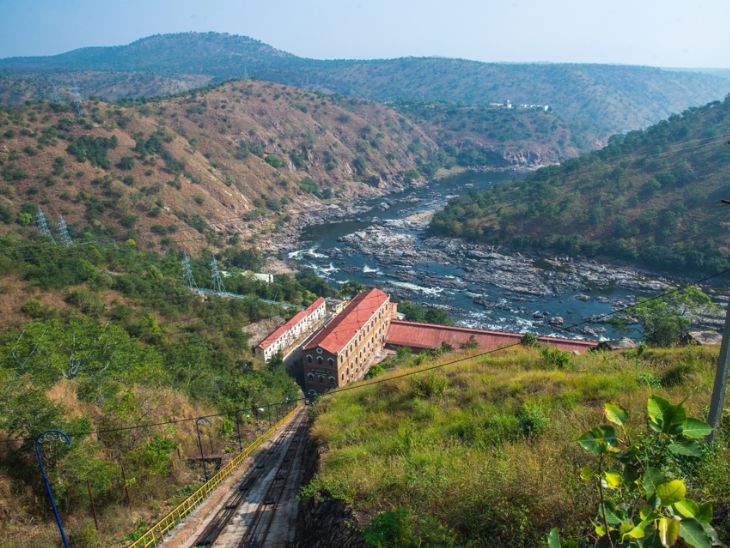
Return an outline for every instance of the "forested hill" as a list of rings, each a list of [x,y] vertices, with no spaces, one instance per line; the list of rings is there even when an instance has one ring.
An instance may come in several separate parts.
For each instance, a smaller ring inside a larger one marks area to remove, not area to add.
[[[316,60],[297,57],[247,37],[213,33],[183,33],[151,36],[125,46],[84,48],[56,56],[0,59],[0,99],[7,103],[39,98],[52,99],[54,95],[76,88],[83,94],[115,99],[158,94],[195,87],[214,81],[235,78],[254,78],[382,101],[441,101],[481,106],[510,99],[515,104],[549,104],[558,115],[572,123],[591,126],[609,133],[644,127],[676,112],[720,98],[730,91],[730,81],[713,75],[634,66],[559,64],[505,64],[430,57],[377,60]]]
[[[122,239],[133,238],[148,243],[192,238],[197,234],[201,245],[217,234],[249,236],[251,229],[327,202],[372,194],[377,188],[402,187],[418,176],[417,168],[424,170],[439,148],[425,133],[393,109],[360,99],[331,97],[273,83],[250,81],[230,83],[170,98],[123,105],[92,100],[81,103],[78,113],[70,104],[40,103],[0,109],[0,231],[31,222],[39,205],[54,222],[62,213],[75,235],[85,232]]]
[[[612,138],[604,149],[567,161],[561,166],[541,169],[522,182],[500,186],[454,200],[432,219],[431,232],[510,246],[517,249],[550,249],[561,253],[608,256],[654,267],[681,269],[685,271],[713,272],[730,266],[728,257],[730,210],[718,201],[730,197],[730,102],[729,98],[690,110],[647,129]]]

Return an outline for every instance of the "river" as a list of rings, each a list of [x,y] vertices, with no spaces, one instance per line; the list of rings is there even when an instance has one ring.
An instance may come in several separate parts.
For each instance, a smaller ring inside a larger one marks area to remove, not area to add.
[[[426,229],[431,213],[441,208],[450,197],[520,177],[512,173],[476,173],[468,172],[436,181],[427,185],[364,201],[362,212],[335,221],[307,226],[301,234],[297,249],[290,251],[286,258],[298,266],[311,268],[334,284],[340,285],[351,280],[378,287],[395,296],[426,305],[442,308],[460,325],[465,326],[599,340],[639,334],[636,326],[619,329],[598,317],[634,302],[637,294],[651,295],[667,287],[668,279],[625,267],[562,257],[525,255],[449,239],[427,237]]]

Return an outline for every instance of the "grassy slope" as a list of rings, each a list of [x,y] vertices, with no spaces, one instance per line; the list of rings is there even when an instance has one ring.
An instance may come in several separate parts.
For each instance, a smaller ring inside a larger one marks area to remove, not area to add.
[[[353,507],[371,517],[380,512],[407,509],[421,522],[420,535],[437,530],[436,525],[424,526],[425,519],[432,519],[452,532],[460,546],[468,541],[491,546],[536,546],[551,527],[558,526],[566,536],[587,535],[597,504],[594,493],[578,479],[578,467],[590,460],[574,441],[579,434],[601,422],[601,404],[613,399],[630,410],[636,428],[641,429],[648,394],[655,392],[675,401],[686,399],[690,414],[703,417],[710,391],[717,349],[697,348],[648,350],[638,356],[634,351],[616,354],[594,353],[574,357],[564,370],[556,370],[534,349],[516,348],[491,356],[472,359],[437,371],[435,382],[429,383],[429,372],[323,398],[317,406],[312,435],[324,449],[320,456],[320,469],[311,487],[325,489],[352,502]],[[724,526],[730,509],[730,475],[725,463],[730,454],[724,441],[714,457],[707,460],[690,479],[692,494],[702,500],[715,502],[716,525]],[[439,377],[447,379],[444,394],[427,397],[427,385],[437,385]],[[450,354],[438,359],[448,362],[458,355]],[[404,372],[400,368],[382,377]],[[723,529],[726,541],[730,530]]]
[[[725,254],[729,241],[726,228],[727,212],[719,203],[729,192],[727,178],[730,173],[730,147],[726,144],[730,123],[730,102],[730,98],[670,118],[646,130],[615,138],[605,149],[565,162],[562,166],[543,169],[519,184],[501,186],[455,200],[433,219],[432,228],[435,232],[517,247],[551,248],[562,252],[609,256],[665,268],[695,268],[704,271],[719,270],[727,265]]]
[[[189,239],[192,226],[205,233],[207,224],[249,235],[251,221],[278,217],[320,204],[313,192],[342,198],[373,193],[373,186],[405,186],[405,172],[428,160],[437,147],[424,133],[391,109],[365,101],[331,98],[269,82],[228,83],[205,91],[136,105],[118,105],[87,101],[85,118],[79,119],[71,112],[55,112],[47,103],[0,110],[0,205],[10,209],[12,223],[25,203],[32,209],[41,204],[54,222],[60,212],[79,229],[90,226],[93,233],[135,237],[158,242],[166,232],[183,231]],[[68,145],[84,135],[95,138],[117,138],[117,147],[107,152],[108,167],[93,166],[89,161],[80,162],[67,152]],[[145,155],[134,149],[140,137],[146,140],[153,136],[160,140],[160,149]],[[132,157],[134,165],[126,171],[117,165],[122,157]],[[54,171],[55,158],[62,158],[65,163]],[[306,178],[313,180],[305,189],[299,185]],[[123,222],[134,225],[132,230],[118,226]],[[278,158],[283,161],[280,166],[270,164]]]

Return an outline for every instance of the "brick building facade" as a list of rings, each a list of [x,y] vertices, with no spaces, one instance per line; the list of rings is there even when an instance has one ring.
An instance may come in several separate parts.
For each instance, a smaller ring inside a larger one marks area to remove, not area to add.
[[[348,303],[343,310],[310,341],[303,347],[305,394],[310,395],[327,391],[360,379],[366,374],[373,356],[384,347],[386,336],[395,313],[395,304],[390,302],[388,295],[377,289],[370,289],[359,294]]]

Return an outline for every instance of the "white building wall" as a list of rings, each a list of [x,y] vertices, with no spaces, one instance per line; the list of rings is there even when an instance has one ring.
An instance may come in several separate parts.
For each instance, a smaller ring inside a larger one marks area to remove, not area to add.
[[[287,348],[305,332],[309,330],[315,324],[325,316],[325,303],[322,304],[286,331],[269,346],[263,353],[265,362],[269,361],[276,353]]]

